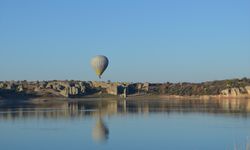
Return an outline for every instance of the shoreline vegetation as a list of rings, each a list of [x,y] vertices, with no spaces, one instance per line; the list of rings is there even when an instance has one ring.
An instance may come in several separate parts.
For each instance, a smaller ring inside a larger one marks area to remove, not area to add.
[[[187,83],[189,82],[173,83],[168,82],[164,83],[138,83],[116,82],[81,81],[69,80],[37,81],[0,81],[0,99],[52,99],[59,98],[63,99],[92,98],[101,98],[99,97],[107,98],[111,97],[118,98],[124,98],[131,99],[135,98],[156,97],[162,99],[222,99],[226,98],[229,99],[234,98],[245,99],[250,98],[250,78],[243,78],[241,79],[234,79],[222,80],[210,81],[198,83]]]

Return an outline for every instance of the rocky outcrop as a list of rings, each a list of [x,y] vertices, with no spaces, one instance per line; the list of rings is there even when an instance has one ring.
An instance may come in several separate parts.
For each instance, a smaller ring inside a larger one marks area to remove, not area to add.
[[[114,95],[123,95],[124,93],[124,89],[127,89],[128,87],[131,83],[127,83],[113,82],[115,83],[107,82],[100,82],[95,81],[91,82],[92,89],[93,88],[98,88],[105,89],[105,91],[107,94]],[[125,94],[127,94],[126,92]]]
[[[59,92],[62,96],[67,97],[71,97],[78,96],[86,94],[85,91],[86,93],[86,88],[84,84],[86,83],[82,82],[74,82],[60,81],[56,81],[54,82],[49,82],[46,86],[46,88],[53,89]]]
[[[18,85],[16,88],[17,91],[19,92],[23,92],[24,91],[23,86],[24,85]]]
[[[119,88],[118,90],[119,86],[119,85],[114,84],[110,84],[106,89],[106,92],[109,94],[114,95],[118,95],[119,93]]]
[[[142,91],[148,92],[150,87],[150,84],[148,83],[138,83],[137,86],[137,90]]]
[[[248,94],[250,94],[250,86],[246,86],[245,88]]]
[[[86,86],[85,86],[87,83],[80,81],[39,81],[33,82],[21,81],[11,82],[8,81],[4,82],[0,82],[0,89],[6,90],[10,90],[18,92],[23,92],[32,93],[36,94],[40,96],[54,96],[59,97],[57,96],[70,97],[81,96],[86,94]]]
[[[233,88],[229,88],[221,91],[221,95],[226,96],[234,97],[239,96],[243,96],[247,94],[250,94],[248,91],[248,88],[247,87],[243,88],[245,87],[235,88],[237,87]]]
[[[43,97],[80,97],[88,95],[96,94],[100,93],[126,97],[128,95],[140,95],[151,94],[158,95],[162,95],[189,96],[216,96],[235,97],[249,95],[250,97],[250,79],[245,78],[241,79],[225,80],[218,81],[214,81],[199,83],[189,83],[185,82],[181,83],[138,83],[116,82],[103,82],[91,81],[87,82],[81,81],[56,80],[50,81],[0,81],[0,96],[5,98],[12,94],[16,94],[17,96],[26,94],[28,98],[29,95]]]
[[[4,88],[4,83],[0,82],[0,89]]]
[[[60,92],[60,94],[64,96],[64,97],[68,97],[73,96],[81,95],[85,94],[84,91],[79,91],[79,88],[72,86],[74,87],[68,86],[67,87],[63,87],[63,88]]]

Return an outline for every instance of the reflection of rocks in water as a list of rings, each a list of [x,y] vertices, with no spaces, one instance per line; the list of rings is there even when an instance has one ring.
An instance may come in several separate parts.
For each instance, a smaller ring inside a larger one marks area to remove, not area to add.
[[[242,143],[244,144],[240,143],[235,143],[234,145],[234,149],[237,150],[250,150],[250,140],[248,136],[247,136],[245,141]]]
[[[246,150],[250,150],[250,143],[247,143]]]
[[[246,150],[250,150],[250,139],[247,139]]]
[[[104,142],[108,140],[109,132],[109,130],[101,118],[99,118],[96,123],[94,128],[93,129],[92,135],[93,139],[97,142]]]
[[[107,99],[107,100],[102,101],[101,106],[99,100],[80,101],[58,101],[50,102],[48,101],[32,103],[24,102],[26,103],[18,103],[17,105],[15,101],[0,101],[0,119],[30,118],[66,118],[71,119],[88,116],[99,117],[100,113],[99,109],[101,109],[102,116],[110,116],[120,114],[124,115],[131,114],[166,113],[176,112],[185,113],[193,112],[198,113],[208,113],[225,114],[233,116],[240,116],[249,117],[250,111],[250,99],[231,99],[209,100],[197,100],[185,99],[179,100],[175,99],[157,100],[150,99],[146,100],[126,100],[128,101],[120,100],[111,100]],[[16,105],[13,105],[14,102]]]

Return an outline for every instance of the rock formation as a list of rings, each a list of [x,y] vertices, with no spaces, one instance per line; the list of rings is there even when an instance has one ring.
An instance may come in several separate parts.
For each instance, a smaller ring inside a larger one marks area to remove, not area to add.
[[[69,80],[62,81],[58,80],[48,81],[0,81],[0,97],[7,97],[14,93],[18,96],[19,95],[29,94],[41,97],[80,97],[99,93],[125,97],[132,95],[152,94],[159,95],[167,95],[190,96],[196,96],[219,95],[229,97],[233,97],[249,95],[250,97],[250,79],[245,78],[241,79],[236,79],[228,80],[214,81],[199,83],[160,83],[137,83],[115,82],[103,82],[91,81],[87,82],[81,81],[67,81]]]
[[[233,88],[229,88],[221,91],[221,95],[231,97],[243,96],[249,94],[250,94],[248,90],[249,90],[248,87],[243,88],[245,87],[241,87],[237,88],[235,87]]]
[[[250,94],[250,86],[246,86],[245,88],[248,94]]]

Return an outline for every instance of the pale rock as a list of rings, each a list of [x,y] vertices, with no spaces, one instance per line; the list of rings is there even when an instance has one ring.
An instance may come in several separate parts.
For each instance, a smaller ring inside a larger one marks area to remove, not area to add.
[[[246,86],[245,88],[248,94],[250,94],[250,86]]]
[[[230,96],[234,96],[232,97],[243,95],[247,93],[247,92],[246,88],[241,88],[243,87],[239,88],[231,88],[223,90],[219,93],[221,93],[221,95]]]
[[[24,90],[22,85],[18,85],[16,89],[18,92],[23,92]]]
[[[106,88],[107,93],[113,95],[118,95],[118,85],[114,84],[110,84],[109,87]]]
[[[7,84],[6,89],[11,90],[13,88],[13,84],[11,83],[7,83],[6,86]]]
[[[53,89],[53,83],[49,83],[46,85],[46,89]]]
[[[78,88],[74,87],[70,87],[69,90],[69,94],[72,95],[77,95],[78,93]]]
[[[4,88],[4,83],[0,83],[0,89]]]
[[[150,84],[148,83],[144,83],[142,88],[143,88],[144,91],[148,92],[149,90],[149,88]]]
[[[228,89],[223,90],[221,91],[221,95],[229,96],[230,94],[230,90]]]
[[[69,97],[69,94],[68,89],[65,88],[64,90],[60,91],[60,94],[65,97]]]
[[[240,91],[240,89],[238,88],[231,88],[231,96],[237,96],[241,94]]]

